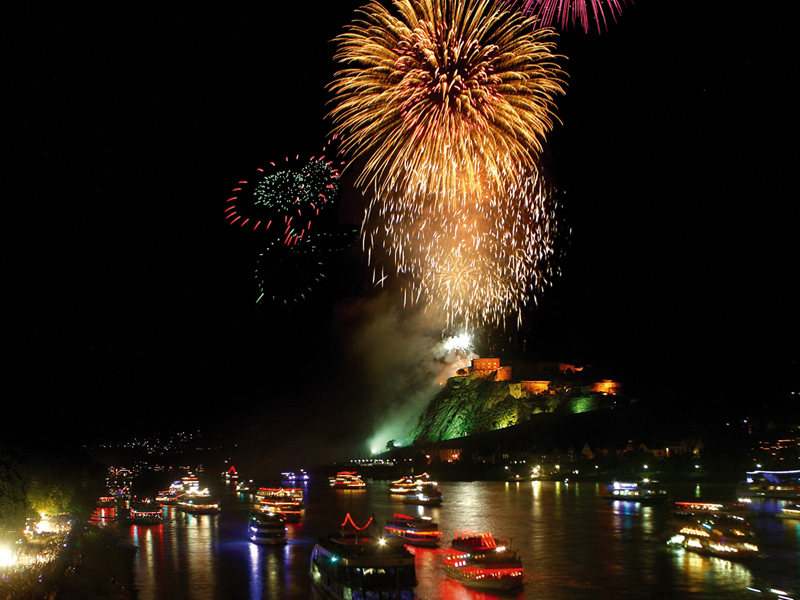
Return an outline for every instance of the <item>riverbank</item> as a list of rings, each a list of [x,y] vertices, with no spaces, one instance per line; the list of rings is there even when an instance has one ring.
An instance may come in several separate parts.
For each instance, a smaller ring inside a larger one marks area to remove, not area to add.
[[[136,552],[136,547],[124,545],[116,535],[92,525],[86,525],[82,532],[76,535],[71,550],[71,561],[53,577],[47,589],[56,594],[52,597],[58,600],[135,600],[136,595],[133,583],[133,559]]]

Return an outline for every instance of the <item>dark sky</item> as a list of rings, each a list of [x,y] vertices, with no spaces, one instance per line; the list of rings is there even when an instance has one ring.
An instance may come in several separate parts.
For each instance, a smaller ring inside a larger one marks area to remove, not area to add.
[[[28,10],[14,22],[11,79],[12,111],[6,224],[11,243],[6,293],[14,299],[6,318],[11,330],[10,400],[16,408],[48,424],[73,424],[80,438],[93,436],[98,428],[119,433],[274,418],[299,436],[307,422],[324,420],[330,435],[359,435],[375,421],[360,408],[375,395],[380,369],[363,361],[383,355],[357,344],[376,310],[400,322],[406,317],[374,299],[357,247],[328,265],[330,285],[308,302],[291,311],[255,309],[253,246],[224,223],[224,202],[233,184],[255,167],[291,155],[316,155],[328,135],[326,86],[334,70],[332,39],[351,18],[356,2],[327,2],[243,9],[137,11],[115,7],[89,13],[67,7]],[[557,182],[570,240],[560,264],[562,272],[516,335],[485,335],[479,352],[511,359],[549,359],[596,364],[664,391],[677,377],[701,386],[703,403],[745,402],[797,385],[797,224],[790,157],[797,112],[791,103],[788,28],[776,16],[733,10],[737,3],[691,8],[644,0],[627,6],[618,23],[601,35],[567,31],[557,43],[570,84],[556,111],[562,122],[549,137],[546,162]],[[357,191],[346,189],[340,222],[357,222],[364,202]],[[398,324],[383,348],[390,355],[404,340]]]

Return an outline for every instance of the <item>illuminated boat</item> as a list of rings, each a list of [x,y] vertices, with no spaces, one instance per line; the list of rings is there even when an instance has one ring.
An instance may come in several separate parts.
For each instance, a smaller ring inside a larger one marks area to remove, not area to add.
[[[271,488],[260,487],[256,492],[256,496],[259,501],[264,500],[271,500],[292,501],[298,503],[301,507],[304,506],[304,493],[302,488],[291,488],[287,487]]]
[[[129,519],[132,523],[141,525],[150,524],[159,524],[163,523],[163,509],[159,504],[148,502],[134,504],[130,509],[129,514]]]
[[[155,502],[161,505],[173,505],[177,504],[178,500],[178,493],[175,487],[171,487],[167,490],[161,491],[157,494],[155,498]]]
[[[364,600],[371,598],[381,598],[401,600],[415,600],[417,583],[414,557],[397,538],[382,538],[366,533],[372,519],[362,528],[357,527],[348,513],[342,525],[342,532],[319,538],[312,552],[309,574],[316,594],[322,598],[340,600],[344,598]]]
[[[388,489],[389,493],[395,495],[405,495],[416,491],[417,486],[426,484],[437,485],[426,472],[417,476],[412,475],[406,476],[398,480],[391,482]]]
[[[476,589],[509,592],[524,587],[524,573],[521,561],[517,553],[508,547],[504,541],[497,542],[491,533],[478,533],[467,531],[457,531],[450,547],[445,552],[443,568],[445,575],[461,583],[465,586]]]
[[[235,492],[246,492],[250,491],[253,480],[246,481],[242,480],[237,482],[235,488]]]
[[[228,481],[238,479],[238,473],[235,468],[235,466],[231,466],[227,471],[222,471],[222,477]]]
[[[741,483],[737,486],[737,496],[741,498],[768,499],[800,500],[800,470],[785,470],[779,471],[758,470],[746,472],[747,477],[745,482]]]
[[[190,488],[186,493],[180,496],[176,506],[177,509],[194,514],[213,514],[221,512],[221,508],[218,501],[212,498],[207,488],[201,490],[198,488]]]
[[[780,512],[776,513],[776,517],[787,519],[800,519],[800,504],[793,504],[783,508]]]
[[[434,485],[422,485],[417,487],[413,493],[406,494],[403,498],[403,503],[408,504],[428,506],[440,506],[442,503],[442,494],[439,488]]]
[[[366,487],[366,484],[360,478],[355,471],[350,472],[338,472],[335,477],[330,477],[329,480],[331,487],[335,489],[362,489]]]
[[[625,501],[645,503],[654,503],[664,501],[669,497],[665,489],[654,486],[649,480],[646,479],[641,482],[617,482],[607,485],[608,492],[604,498],[609,501]]]
[[[443,533],[438,530],[438,524],[433,522],[430,517],[414,517],[401,514],[395,513],[392,519],[387,520],[385,527],[386,535],[400,538],[407,544],[416,546],[433,548],[438,546]]]
[[[257,491],[258,506],[261,511],[267,511],[276,513],[283,517],[285,521],[293,523],[300,522],[302,517],[303,499],[303,493],[301,488],[262,488]]]
[[[706,503],[694,502],[677,502],[672,512],[672,518],[669,523],[670,527],[668,545],[703,554],[732,559],[745,559],[760,556],[757,539],[749,522],[752,513],[741,504]]]
[[[251,513],[248,518],[248,537],[253,543],[260,544],[277,545],[286,543],[286,528],[284,519],[279,515],[274,513],[261,512],[257,513]]]
[[[294,472],[282,472],[281,475],[283,481],[308,481],[310,478],[308,474],[305,470],[301,469],[299,474],[295,474]]]

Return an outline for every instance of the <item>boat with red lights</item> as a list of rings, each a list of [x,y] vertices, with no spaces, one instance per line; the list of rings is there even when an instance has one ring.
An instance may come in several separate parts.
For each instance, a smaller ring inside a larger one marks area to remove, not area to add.
[[[417,600],[415,559],[398,538],[377,536],[369,531],[373,518],[362,527],[357,527],[348,513],[339,533],[319,538],[313,548],[309,572],[316,597],[337,600],[348,598],[356,599],[379,598],[402,600]]]
[[[441,490],[434,485],[422,485],[416,487],[412,493],[406,494],[403,498],[403,503],[408,504],[427,506],[440,506],[443,500]]]
[[[329,480],[331,487],[335,489],[362,489],[367,486],[355,471],[344,471],[342,472],[338,472],[335,477],[330,477]]]
[[[262,488],[257,491],[258,506],[261,511],[265,511],[277,513],[288,522],[296,523],[301,521],[302,517],[302,510],[304,506],[302,488]]]
[[[753,514],[744,504],[736,504],[701,502],[676,502],[669,524],[667,545],[702,554],[731,559],[745,559],[760,556],[757,538],[749,521]]]
[[[141,525],[158,524],[163,523],[163,509],[161,505],[153,502],[134,503],[129,510],[129,519],[132,523]]]
[[[524,570],[517,552],[511,549],[509,544],[502,540],[496,540],[491,533],[480,533],[468,531],[457,531],[449,547],[445,552],[443,567],[445,575],[461,583],[466,587],[483,590],[508,592],[520,589],[524,586]]]
[[[438,524],[433,522],[430,517],[415,517],[394,513],[393,518],[386,521],[385,527],[386,535],[396,537],[401,539],[407,544],[415,546],[434,548],[438,546],[442,536],[442,532],[438,530]]]

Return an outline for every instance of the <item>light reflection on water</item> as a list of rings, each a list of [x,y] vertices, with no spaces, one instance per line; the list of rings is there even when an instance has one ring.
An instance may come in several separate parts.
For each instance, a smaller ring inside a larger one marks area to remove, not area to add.
[[[373,516],[380,525],[394,513],[429,515],[438,523],[446,541],[458,530],[492,531],[497,538],[507,538],[520,553],[526,572],[526,587],[516,598],[538,600],[643,598],[706,599],[755,597],[744,589],[761,578],[787,588],[795,580],[800,552],[800,524],[796,521],[781,521],[771,516],[780,506],[763,508],[768,514],[753,521],[769,558],[748,564],[707,557],[666,547],[663,536],[670,504],[649,506],[619,501],[605,502],[600,484],[551,482],[501,483],[497,482],[441,483],[444,505],[434,508],[407,505],[387,493],[388,482],[369,482],[366,490],[332,490],[325,484],[307,487],[307,504],[302,523],[288,525],[286,546],[256,546],[246,539],[246,516],[252,508],[252,496],[230,493],[222,495],[223,511],[220,515],[191,515],[169,508],[164,524],[120,526],[123,536],[140,548],[135,560],[138,600],[185,599],[190,600],[310,598],[308,563],[317,536],[337,531],[348,511],[360,526]],[[442,550],[414,549],[421,600],[488,600],[497,596],[471,591],[443,576],[440,570]],[[705,490],[703,497],[733,500],[731,488]],[[692,498],[700,492],[692,485],[672,491],[673,499]]]

